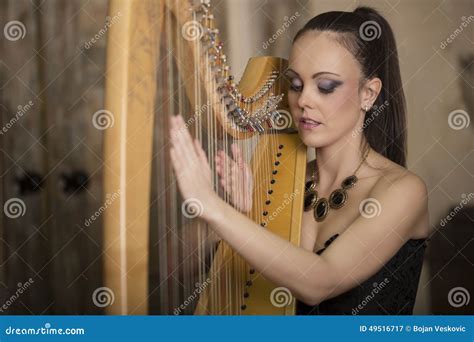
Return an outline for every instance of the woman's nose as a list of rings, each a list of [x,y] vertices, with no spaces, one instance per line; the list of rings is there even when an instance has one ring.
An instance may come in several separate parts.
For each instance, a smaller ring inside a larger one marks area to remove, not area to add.
[[[307,108],[312,108],[312,101],[308,90],[307,89],[303,89],[303,91],[301,92],[297,102],[299,107],[302,108],[309,107]]]

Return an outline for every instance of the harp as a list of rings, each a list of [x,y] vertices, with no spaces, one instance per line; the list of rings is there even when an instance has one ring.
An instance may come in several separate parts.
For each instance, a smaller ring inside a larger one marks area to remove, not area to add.
[[[255,222],[297,245],[299,241],[306,165],[306,151],[294,128],[286,100],[286,83],[282,75],[287,61],[273,57],[252,57],[238,85],[233,82],[208,0],[111,0],[109,9],[110,18],[120,17],[109,29],[107,59],[106,101],[103,119],[112,123],[104,132],[104,192],[108,195],[119,192],[116,200],[110,202],[104,214],[104,287],[112,298],[106,310],[108,314],[249,314],[294,315],[295,304],[290,294],[267,280],[206,226],[199,218],[192,218],[193,211],[187,211],[181,200],[174,180],[168,153],[169,116],[179,112],[184,116],[191,134],[202,142],[212,167],[217,149],[221,149],[228,153],[231,143],[239,143],[253,173],[252,209],[248,214]],[[215,189],[228,202],[230,197],[219,184],[217,175],[214,171],[212,176]]]

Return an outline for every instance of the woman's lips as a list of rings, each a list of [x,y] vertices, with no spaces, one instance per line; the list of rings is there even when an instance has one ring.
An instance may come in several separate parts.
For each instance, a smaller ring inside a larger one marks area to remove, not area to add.
[[[321,123],[317,121],[311,119],[305,118],[301,118],[299,121],[299,126],[300,128],[310,130],[315,129],[321,125]]]

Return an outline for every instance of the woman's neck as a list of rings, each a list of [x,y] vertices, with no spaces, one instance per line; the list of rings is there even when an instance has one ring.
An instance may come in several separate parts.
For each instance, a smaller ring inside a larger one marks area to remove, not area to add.
[[[318,187],[323,193],[332,191],[337,187],[339,187],[341,182],[347,177],[353,175],[355,170],[360,164],[366,151],[365,144],[360,145],[361,141],[352,139],[348,140],[342,139],[335,143],[324,147],[316,148],[316,156],[318,175]],[[357,173],[359,176],[363,164]]]

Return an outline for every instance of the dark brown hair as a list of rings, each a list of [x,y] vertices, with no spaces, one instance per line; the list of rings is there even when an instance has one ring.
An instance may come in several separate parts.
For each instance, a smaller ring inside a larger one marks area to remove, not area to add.
[[[388,22],[374,9],[367,7],[358,7],[352,12],[331,11],[320,14],[308,21],[304,27],[296,34],[293,43],[304,33],[311,30],[326,31],[337,33],[336,40],[349,50],[360,64],[364,80],[376,77],[380,78],[382,82],[382,89],[373,106],[366,114],[364,121],[364,135],[368,144],[376,151],[401,166],[406,167],[406,104],[401,79],[396,43],[393,32]]]

